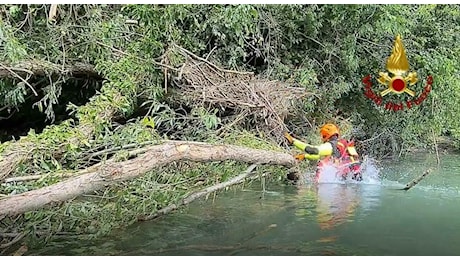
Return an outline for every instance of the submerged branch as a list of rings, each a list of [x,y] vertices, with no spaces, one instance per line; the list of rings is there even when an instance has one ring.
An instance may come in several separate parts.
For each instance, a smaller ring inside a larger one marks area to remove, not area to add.
[[[412,181],[407,184],[406,185],[402,190],[408,190],[417,184],[425,177],[431,172],[431,169],[427,169],[423,174],[412,180]]]
[[[296,244],[284,245],[276,244],[278,245],[246,245],[238,243],[234,245],[209,245],[205,244],[201,245],[189,245],[177,247],[160,249],[156,253],[158,254],[172,252],[178,252],[186,250],[196,250],[212,252],[217,252],[220,256],[222,253],[222,251],[248,250],[263,250],[268,251],[266,250],[281,252],[297,252],[301,246]]]
[[[215,186],[208,187],[198,192],[192,194],[186,197],[181,201],[177,204],[172,204],[160,210],[154,214],[149,216],[142,216],[137,219],[143,221],[150,220],[169,213],[170,212],[177,209],[182,206],[189,204],[195,200],[200,198],[211,193],[225,188],[242,182],[247,178],[253,174],[253,170],[257,167],[257,164],[253,164],[247,168],[247,170],[242,173],[234,178],[228,181],[214,185]]]

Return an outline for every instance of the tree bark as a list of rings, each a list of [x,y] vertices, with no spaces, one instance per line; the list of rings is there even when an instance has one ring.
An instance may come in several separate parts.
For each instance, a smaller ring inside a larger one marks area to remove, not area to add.
[[[410,182],[406,184],[404,188],[401,189],[403,190],[408,190],[417,184],[431,172],[433,171],[431,169],[427,169],[423,174],[414,179]]]
[[[108,161],[104,164],[95,165],[80,172],[78,176],[70,178],[50,186],[16,195],[11,196],[0,200],[0,220],[5,216],[13,216],[37,209],[74,198],[83,194],[95,191],[119,181],[132,179],[152,170],[157,167],[162,166],[175,161],[184,160],[200,162],[233,160],[243,162],[255,164],[267,164],[280,165],[288,167],[292,166],[296,163],[294,157],[287,153],[254,149],[230,145],[215,145],[198,142],[172,141],[168,141],[160,145],[149,146],[145,153],[138,155],[136,158],[121,162]]]

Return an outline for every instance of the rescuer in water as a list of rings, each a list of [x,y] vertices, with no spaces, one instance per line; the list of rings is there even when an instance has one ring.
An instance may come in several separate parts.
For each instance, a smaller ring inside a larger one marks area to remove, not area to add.
[[[316,146],[307,144],[293,137],[287,132],[284,135],[290,145],[292,145],[305,152],[294,156],[298,160],[302,160],[306,159],[311,160],[319,160],[316,172],[316,182],[319,179],[322,167],[328,164],[334,164],[338,169],[339,174],[342,179],[346,179],[350,176],[353,180],[362,181],[361,168],[361,164],[358,153],[356,151],[353,141],[349,141],[340,137],[339,128],[334,124],[328,123],[320,128],[320,135],[323,142],[322,144]]]

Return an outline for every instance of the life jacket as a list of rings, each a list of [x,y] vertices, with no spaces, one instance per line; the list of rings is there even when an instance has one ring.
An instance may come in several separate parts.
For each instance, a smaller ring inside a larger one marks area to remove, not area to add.
[[[333,149],[332,155],[326,157],[319,161],[316,173],[316,179],[318,180],[322,166],[326,165],[331,163],[331,161],[337,166],[342,177],[344,180],[351,173],[353,179],[358,180],[362,179],[360,171],[361,169],[361,163],[359,159],[359,156],[355,149],[353,140],[349,141],[345,139],[336,139],[329,141]]]

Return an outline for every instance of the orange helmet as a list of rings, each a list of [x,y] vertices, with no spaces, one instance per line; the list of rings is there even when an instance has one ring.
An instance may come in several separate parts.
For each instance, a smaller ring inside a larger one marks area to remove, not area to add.
[[[339,133],[339,130],[337,126],[333,124],[329,123],[321,127],[320,132],[321,137],[323,141],[325,141],[329,140],[332,136],[337,135],[338,137]]]

